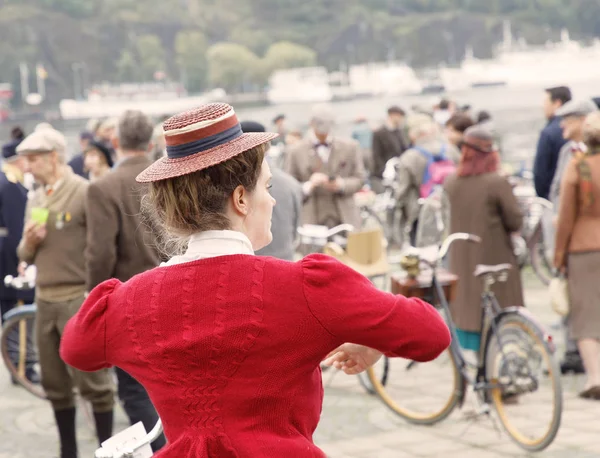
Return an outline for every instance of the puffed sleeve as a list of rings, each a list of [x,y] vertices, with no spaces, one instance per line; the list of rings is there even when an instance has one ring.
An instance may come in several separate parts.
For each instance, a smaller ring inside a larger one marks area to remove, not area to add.
[[[61,338],[60,355],[64,362],[77,369],[90,372],[110,367],[107,361],[106,346],[106,316],[110,298],[116,287],[122,283],[118,280],[112,279],[100,284],[91,292],[78,311],[67,323]]]
[[[434,359],[450,345],[451,337],[447,325],[435,308],[421,300],[383,292],[374,287],[368,279],[333,258],[323,255],[310,255],[302,260],[304,294],[310,311],[323,328],[342,343],[349,342],[371,347],[391,356],[397,356],[418,361],[428,361]]]

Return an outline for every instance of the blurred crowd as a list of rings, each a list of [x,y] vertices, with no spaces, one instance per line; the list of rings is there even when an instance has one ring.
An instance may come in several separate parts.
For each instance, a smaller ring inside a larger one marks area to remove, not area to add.
[[[105,369],[90,373],[69,370],[58,354],[61,334],[68,319],[73,317],[93,287],[112,277],[125,281],[158,265],[174,252],[165,254],[160,234],[143,215],[144,186],[135,181],[136,176],[156,160],[168,161],[163,128],[138,111],[126,111],[120,118],[89,122],[80,136],[80,153],[67,159],[65,136],[48,124],[40,124],[28,135],[16,126],[2,148],[3,161],[0,176],[0,224],[9,234],[0,240],[1,277],[17,274],[29,263],[38,267],[35,300],[38,306],[37,334],[41,373],[28,366],[27,376],[33,382],[41,382],[53,407],[65,458],[76,457],[74,385],[92,403],[99,442],[111,437],[113,418],[113,379]],[[272,217],[273,242],[257,253],[293,261],[297,229],[302,223],[332,227],[346,222],[360,230],[363,221],[354,195],[366,188],[378,194],[392,186],[395,201],[413,241],[418,225],[420,201],[436,187],[444,187],[451,207],[450,232],[467,232],[481,236],[481,245],[452,248],[450,269],[460,276],[457,299],[451,310],[464,348],[477,351],[481,329],[480,284],[472,275],[476,264],[513,264],[507,283],[495,286],[501,306],[524,305],[520,274],[510,234],[521,230],[523,215],[500,163],[499,143],[491,115],[444,99],[429,110],[413,106],[409,113],[399,106],[389,106],[384,124],[374,130],[363,117],[356,120],[351,139],[336,134],[334,113],[330,105],[314,106],[306,133],[288,128],[283,114],[273,119],[273,128],[279,135],[266,156],[272,171],[272,194],[277,202]],[[533,172],[536,194],[553,202],[556,211],[545,221],[545,242],[552,247],[555,268],[568,278],[571,313],[565,320],[569,343],[562,371],[586,372],[589,378],[582,396],[600,400],[600,310],[596,305],[600,296],[600,286],[595,277],[600,264],[600,149],[600,117],[597,100],[573,99],[569,88],[559,87],[545,90],[544,113],[547,123],[540,135]],[[132,423],[140,421],[150,430],[158,417],[143,387],[125,372],[117,368],[118,394]],[[2,315],[20,303],[34,302],[33,293],[0,286]],[[243,132],[265,132],[266,127],[250,118],[241,122]],[[156,451],[166,443],[163,436],[152,445]]]

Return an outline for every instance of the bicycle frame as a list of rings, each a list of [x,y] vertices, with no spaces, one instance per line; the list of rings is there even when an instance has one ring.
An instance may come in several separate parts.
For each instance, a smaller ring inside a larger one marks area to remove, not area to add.
[[[28,315],[32,313],[37,313],[37,306],[34,302],[34,304],[27,304],[16,307],[10,310],[3,316],[3,320],[6,321],[16,316],[21,315]]]
[[[455,325],[451,317],[450,308],[441,284],[438,280],[435,267],[432,272],[432,281],[433,293],[438,299],[442,310],[445,315],[445,320],[452,337],[450,347],[450,351],[456,362],[458,368],[460,379],[459,383],[462,388],[459,397],[458,406],[462,407],[465,398],[467,385],[473,385],[474,381],[466,370],[467,366],[458,338]]]
[[[481,343],[478,355],[477,373],[475,379],[467,371],[468,364],[465,360],[463,350],[459,343],[455,325],[451,317],[450,308],[441,284],[437,278],[436,269],[432,270],[432,283],[433,291],[439,302],[446,319],[446,323],[452,336],[450,350],[456,362],[463,386],[471,384],[483,401],[487,402],[486,398],[487,390],[494,387],[487,379],[485,355],[493,337],[497,338],[499,350],[503,351],[502,339],[497,329],[502,319],[510,315],[519,315],[531,323],[532,327],[543,342],[547,344],[552,355],[556,349],[551,336],[541,324],[527,311],[522,307],[515,307],[501,308],[496,297],[492,291],[483,292],[481,306],[483,310],[482,323]],[[464,388],[460,394],[459,407],[463,405],[465,394]]]

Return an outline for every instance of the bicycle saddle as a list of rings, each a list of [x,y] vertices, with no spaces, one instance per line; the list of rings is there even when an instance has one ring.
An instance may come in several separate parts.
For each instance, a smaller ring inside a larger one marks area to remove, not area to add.
[[[499,274],[504,273],[512,269],[512,265],[507,263],[503,264],[493,265],[483,265],[481,264],[477,265],[474,272],[474,276],[479,277],[490,274]]]

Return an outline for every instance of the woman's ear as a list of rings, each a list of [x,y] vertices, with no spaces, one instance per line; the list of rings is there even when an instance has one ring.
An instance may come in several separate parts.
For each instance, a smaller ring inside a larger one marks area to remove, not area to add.
[[[232,194],[232,202],[233,208],[237,214],[241,216],[245,216],[249,213],[248,202],[248,193],[242,185],[237,186]]]

